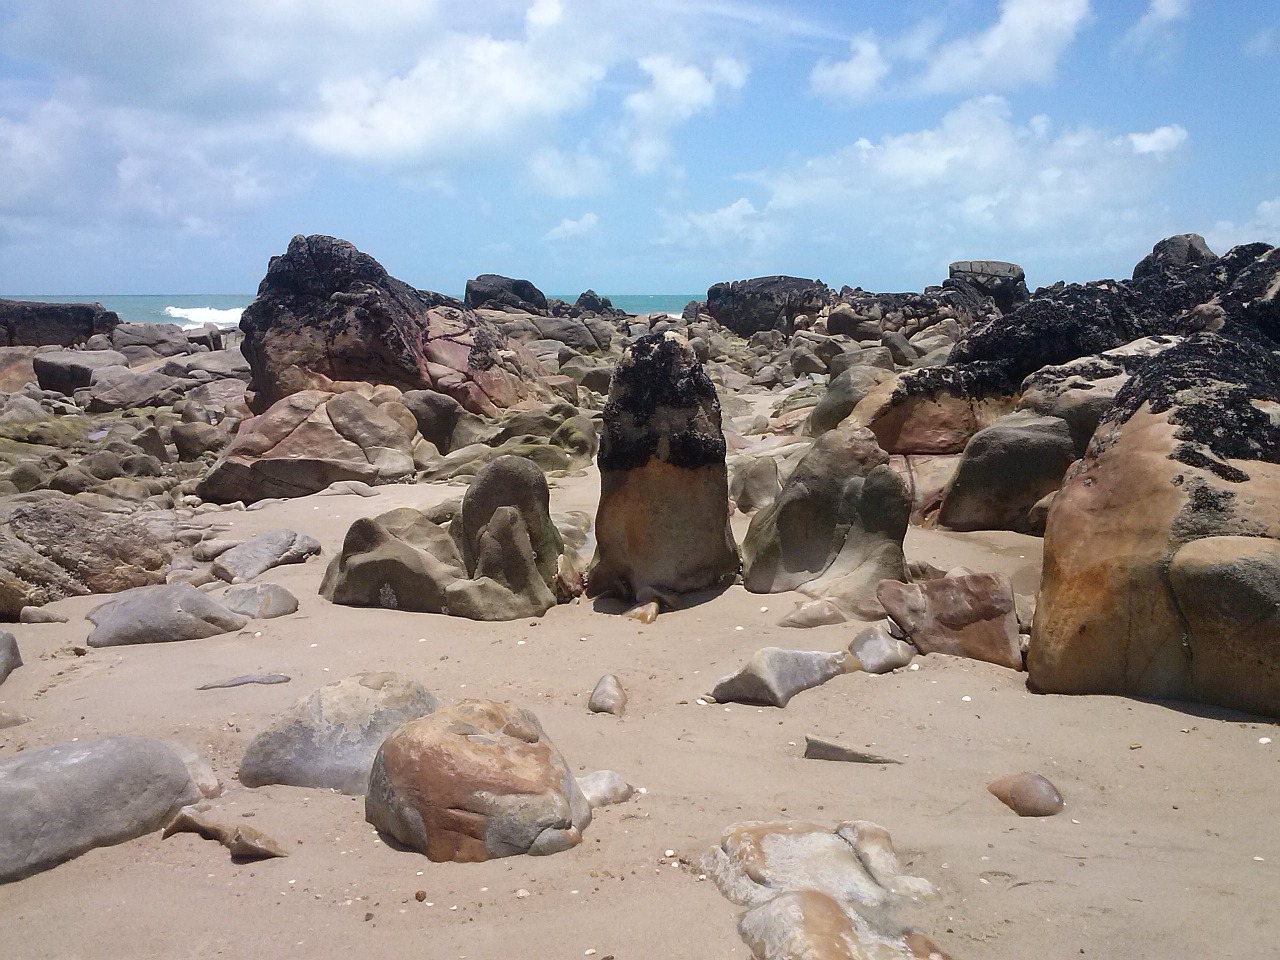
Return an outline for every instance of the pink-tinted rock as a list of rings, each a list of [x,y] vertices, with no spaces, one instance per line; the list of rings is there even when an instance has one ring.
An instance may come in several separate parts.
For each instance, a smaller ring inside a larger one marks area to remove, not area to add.
[[[908,583],[885,580],[878,586],[877,595],[888,614],[922,653],[941,653],[986,661],[1017,670],[1023,669],[1014,596],[1010,581],[1002,575],[979,573]]]

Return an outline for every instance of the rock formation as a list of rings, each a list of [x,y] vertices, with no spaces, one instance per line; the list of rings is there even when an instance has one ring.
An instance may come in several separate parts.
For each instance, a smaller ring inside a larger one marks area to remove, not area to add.
[[[39,346],[53,345],[67,347],[81,344],[96,335],[109,335],[119,322],[118,314],[105,310],[100,304],[64,303],[51,303],[0,299],[0,347]]]

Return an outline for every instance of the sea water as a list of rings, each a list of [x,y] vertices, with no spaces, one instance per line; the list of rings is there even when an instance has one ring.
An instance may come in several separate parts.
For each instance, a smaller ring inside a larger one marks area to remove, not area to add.
[[[105,309],[113,311],[125,322],[174,323],[186,329],[198,329],[210,322],[223,329],[231,329],[238,325],[242,311],[253,299],[253,294],[183,295],[54,295],[3,296],[8,299],[54,302],[100,303]],[[609,296],[615,307],[631,314],[680,313],[689,300],[700,299],[702,295],[631,294]],[[570,303],[577,299],[577,294],[558,297]]]

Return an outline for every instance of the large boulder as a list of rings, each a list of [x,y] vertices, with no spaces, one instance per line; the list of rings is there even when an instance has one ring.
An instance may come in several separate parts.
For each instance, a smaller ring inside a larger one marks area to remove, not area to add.
[[[192,353],[193,347],[184,329],[175,323],[148,323],[128,322],[119,324],[111,330],[110,336],[112,348],[126,355],[132,365],[136,365],[162,357],[168,357]]]
[[[387,736],[403,724],[431,713],[440,706],[436,697],[419,684],[397,673],[363,673],[328,685],[299,700],[250,742],[240,766],[239,779],[245,786],[256,787],[274,783],[336,790],[351,795],[365,794],[375,755]]]
[[[827,389],[810,415],[806,429],[810,435],[818,436],[837,427],[871,391],[892,376],[888,371],[872,366],[855,365],[847,368],[831,379]]]
[[[1068,475],[1048,514],[1043,577],[1027,660],[1031,685],[1042,692],[1131,694],[1203,702],[1280,717],[1280,625],[1276,620],[1273,573],[1280,520],[1280,367],[1270,343],[1199,333],[1164,351],[1133,375],[1095,435],[1083,460]]]
[[[1025,273],[1019,265],[1003,261],[985,260],[955,261],[949,265],[949,279],[966,283],[975,288],[983,295],[992,297],[998,309],[1003,313],[1009,313],[1028,299],[1030,295],[1025,283]]]
[[[413,475],[413,419],[400,403],[376,405],[357,390],[338,394],[307,390],[289,395],[260,416],[246,422],[198,486],[197,493],[204,500],[220,503],[243,501],[248,503],[272,497],[297,497],[319,492],[338,480],[358,480],[373,484],[397,481]],[[409,425],[398,414],[403,410]]]
[[[530,711],[491,701],[465,700],[397,729],[380,747],[370,775],[365,818],[380,831],[436,862],[477,862],[520,854],[547,855],[577,846],[591,820],[591,809],[567,764]]]
[[[1023,669],[1014,594],[1008,577],[984,572],[905,583],[885,580],[879,585],[877,595],[890,619],[922,654],[939,653],[986,661],[1017,670]]]
[[[601,493],[596,519],[597,548],[586,585],[589,595],[609,593],[642,603],[718,586],[732,579],[738,571],[738,554],[729,525],[728,485],[720,407],[713,383],[686,340],[673,332],[640,336],[624,355],[611,382],[597,461],[601,472]]]
[[[546,296],[528,280],[510,278],[493,274],[484,274],[467,281],[464,294],[464,304],[471,309],[483,308],[501,310],[512,310],[532,314],[545,313],[548,305]]]
[[[846,425],[822,435],[798,464],[774,501],[754,515],[743,543],[743,584],[750,592],[765,593],[798,590],[834,604],[846,616],[870,621],[884,616],[875,589],[883,579],[906,580],[903,544],[912,505],[904,480],[888,465],[889,458],[869,431]]]
[[[393,385],[402,390],[429,389],[448,394],[472,412],[492,414],[528,393],[527,386],[542,370],[526,352],[510,349],[499,331],[458,302],[438,294],[419,291],[387,274],[380,264],[345,241],[323,236],[296,236],[283,255],[272,258],[255,300],[241,314],[242,350],[252,369],[253,408],[260,413],[281,399],[299,391],[330,388],[337,381],[356,381]]]
[[[1132,275],[1134,279],[1140,279],[1159,276],[1165,273],[1177,271],[1183,267],[1215,260],[1216,256],[1212,251],[1203,237],[1197,234],[1184,234],[1170,237],[1160,241],[1153,247],[1152,253],[1143,258],[1135,267]]]
[[[792,331],[796,317],[803,314],[814,315],[830,302],[833,293],[820,281],[784,276],[771,276],[738,281],[716,283],[707,291],[706,312],[720,324],[743,337],[749,337],[758,331],[778,330],[788,333]]]
[[[110,350],[65,350],[40,353],[34,356],[32,362],[39,386],[43,390],[52,390],[69,396],[79,389],[89,387],[96,371],[110,367],[127,367],[128,360],[123,354]]]
[[[86,616],[96,626],[85,641],[89,647],[99,647],[202,639],[240,629],[247,624],[248,618],[232,611],[187,583],[176,583],[134,589],[97,607]]]
[[[0,347],[17,346],[47,346],[52,345],[68,347],[83,343],[94,335],[108,335],[120,321],[116,313],[105,310],[99,303],[54,303],[0,299]]]
[[[66,743],[39,750],[23,752],[0,762],[0,883],[19,880],[72,859],[96,847],[117,844],[161,829],[182,807],[200,800],[202,793],[183,758],[171,744],[157,740],[123,736]]]
[[[136,372],[126,367],[106,367],[94,371],[88,393],[86,408],[89,412],[100,413],[144,407],[169,406],[183,397],[187,388],[195,385],[195,381],[173,377],[157,371]]]

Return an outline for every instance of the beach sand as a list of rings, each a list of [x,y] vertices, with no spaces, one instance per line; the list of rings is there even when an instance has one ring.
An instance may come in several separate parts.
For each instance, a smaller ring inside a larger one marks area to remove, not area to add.
[[[839,650],[856,634],[855,625],[796,630],[775,625],[799,595],[751,595],[739,587],[645,625],[586,599],[553,609],[542,619],[488,624],[434,615],[334,606],[316,595],[320,579],[351,521],[402,505],[426,506],[460,494],[459,485],[378,487],[377,497],[312,496],[245,512],[211,512],[206,520],[236,538],[286,526],[318,537],[325,553],[307,564],[275,568],[258,579],[288,587],[302,601],[299,613],[207,640],[73,652],[92,628],[82,617],[103,598],[77,598],[52,605],[69,624],[10,625],[26,662],[0,688],[0,706],[31,716],[31,723],[0,732],[0,758],[73,739],[124,733],[175,738],[209,759],[226,790],[213,807],[270,834],[290,851],[287,858],[235,865],[221,846],[186,833],[162,841],[159,834],[104,848],[0,890],[0,957],[23,958],[456,958],[692,958],[749,956],[734,927],[741,911],[699,875],[698,859],[729,824],[748,819],[872,820],[888,828],[908,871],[933,881],[941,896],[897,914],[959,958],[1274,958],[1278,950],[1280,741],[1275,725],[1206,708],[1111,697],[1038,696],[1025,688],[1025,676],[984,663],[931,655],[889,676],[850,674],[799,695],[784,709],[695,702],[761,646]],[[480,864],[437,864],[379,841],[358,798],[280,785],[247,790],[235,778],[247,742],[286,706],[327,682],[376,669],[402,672],[448,701],[466,697],[504,699],[532,709],[576,772],[613,769],[646,792],[625,804],[600,809],[579,847],[547,858],[513,857]],[[1035,593],[1042,541],[1007,533],[958,534],[911,528],[907,559],[1008,573],[1019,592]],[[986,791],[987,781],[1023,769],[1047,775],[1068,801],[1064,814],[1048,819],[1020,819]],[[897,766],[838,763],[802,759],[806,733],[902,760]],[[600,479],[596,470],[552,482],[552,511],[594,510]],[[617,673],[631,700],[623,718],[588,713],[585,703],[596,680]],[[196,692],[199,685],[246,673],[285,672],[291,683]]]

